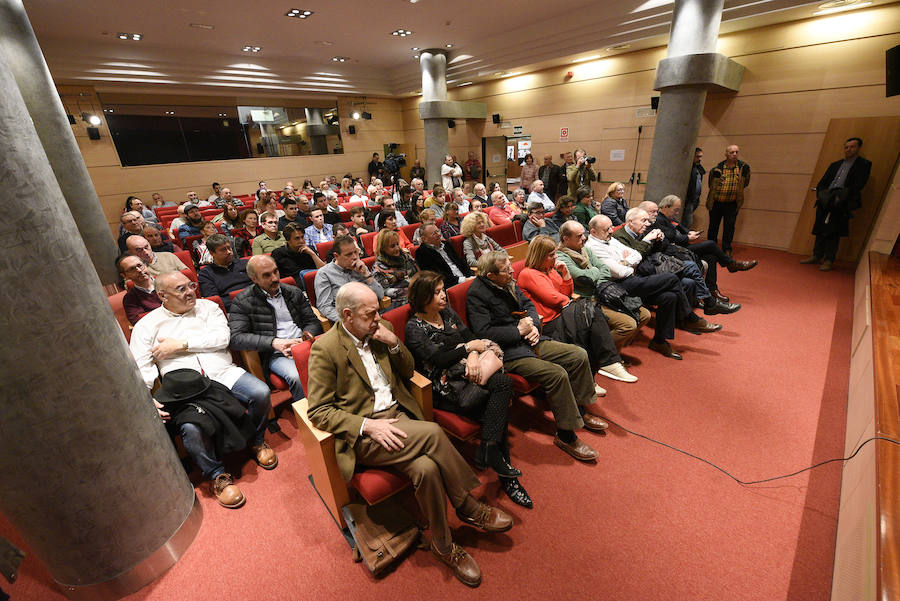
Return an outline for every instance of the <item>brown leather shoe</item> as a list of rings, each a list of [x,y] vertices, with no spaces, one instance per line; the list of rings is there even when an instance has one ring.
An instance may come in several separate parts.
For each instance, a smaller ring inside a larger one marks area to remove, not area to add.
[[[460,520],[487,532],[495,533],[508,531],[513,526],[513,517],[500,509],[483,503],[478,503],[478,507],[472,515],[465,515],[457,508],[456,513]]]
[[[820,257],[817,257],[816,255],[812,255],[800,261],[800,264],[817,264],[821,261]]]
[[[256,462],[264,469],[269,470],[274,469],[278,464],[278,458],[274,450],[265,441],[259,445],[254,445],[251,448],[255,455]]]
[[[727,267],[728,271],[732,273],[740,271],[746,271],[751,269],[758,265],[758,260],[750,260],[748,261],[733,261],[729,263]]]
[[[554,437],[554,444],[574,458],[580,461],[587,462],[597,461],[598,456],[597,451],[592,448],[581,440],[576,438],[572,444],[564,442],[558,435]]]
[[[461,547],[455,543],[451,543],[451,549],[446,555],[439,552],[432,542],[431,547],[431,552],[441,562],[450,567],[456,577],[463,583],[471,587],[478,587],[481,583],[482,578],[480,568],[472,557]]]
[[[232,476],[227,473],[222,473],[211,482],[212,491],[220,505],[227,508],[240,508],[245,502],[245,498],[242,492],[234,483]]]
[[[712,295],[718,300],[724,303],[728,303],[730,302],[730,298],[721,292],[721,291],[717,289],[712,291]]]
[[[651,340],[648,345],[650,349],[663,355],[663,356],[677,360],[682,360],[682,356],[673,350],[670,344],[666,341],[658,342]]]
[[[609,424],[600,417],[591,413],[586,411],[582,417],[584,422],[584,427],[589,430],[599,432],[609,428]]]
[[[833,261],[826,259],[825,259],[822,264],[819,268],[820,271],[829,271],[833,269]]]
[[[691,322],[686,321],[682,324],[681,329],[696,334],[717,332],[722,329],[722,324],[713,324],[702,318],[698,320]]]

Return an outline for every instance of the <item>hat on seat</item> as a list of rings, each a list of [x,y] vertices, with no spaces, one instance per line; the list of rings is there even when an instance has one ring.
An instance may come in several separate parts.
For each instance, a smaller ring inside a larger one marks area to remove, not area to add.
[[[171,371],[162,377],[161,385],[155,394],[156,399],[163,404],[185,402],[201,395],[211,387],[211,380],[201,373],[192,369],[183,368]]]

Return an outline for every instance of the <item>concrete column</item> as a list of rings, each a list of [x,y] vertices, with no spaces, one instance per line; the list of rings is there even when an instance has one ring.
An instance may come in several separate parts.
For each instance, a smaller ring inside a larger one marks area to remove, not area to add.
[[[717,88],[737,91],[744,69],[723,55],[715,53],[724,0],[675,0],[667,57],[660,63],[654,88],[661,91],[647,184],[643,198],[657,202],[665,195],[675,194],[683,198],[687,189],[693,155],[708,89]]]
[[[423,119],[426,151],[426,172],[428,183],[433,184],[441,181],[440,170],[446,156],[449,152],[449,130],[446,117],[429,117]],[[422,75],[422,103],[447,101],[446,75],[447,55],[444,51],[437,49],[428,49],[420,52],[420,63]]]
[[[21,0],[0,0],[0,44],[28,110],[15,117],[21,121],[24,114],[30,115],[62,194],[59,198],[65,198],[98,275],[104,284],[110,284],[118,279],[114,264],[118,249],[84,162],[62,104],[39,46]]]
[[[61,192],[34,127],[26,118],[27,108],[5,58],[5,46],[0,48],[0,201],[4,209],[0,214],[0,332],[4,332],[0,350],[0,475],[0,509],[72,599],[115,599],[135,591],[171,566],[193,539],[200,524],[199,504],[132,358],[68,208],[60,203]]]
[[[306,108],[305,111],[307,121],[306,126],[311,148],[312,154],[328,154],[328,149],[326,136],[314,132],[325,127],[325,123],[321,108]]]

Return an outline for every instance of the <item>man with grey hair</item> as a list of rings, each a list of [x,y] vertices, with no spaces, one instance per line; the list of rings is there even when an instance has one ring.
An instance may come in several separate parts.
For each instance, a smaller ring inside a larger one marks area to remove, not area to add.
[[[120,251],[125,252],[127,249],[126,242],[129,237],[137,235],[141,235],[143,228],[146,224],[142,215],[136,211],[126,211],[120,218],[120,222],[123,230],[117,241]]]
[[[537,179],[532,184],[531,192],[528,198],[528,203],[539,202],[544,206],[545,211],[552,211],[555,209],[555,205],[553,201],[545,192],[545,186],[543,180]]]
[[[498,225],[510,223],[513,218],[521,212],[515,204],[509,201],[504,193],[498,190],[492,193],[490,197],[493,204],[485,212],[488,216],[494,225]]]
[[[472,283],[467,294],[466,307],[470,328],[476,337],[490,339],[498,344],[504,352],[504,366],[507,371],[540,384],[555,418],[557,429],[554,444],[578,461],[592,462],[597,459],[598,453],[575,435],[575,430],[583,426],[593,432],[608,429],[608,423],[586,409],[597,400],[597,392],[587,353],[583,348],[553,340],[541,334],[541,321],[533,303],[515,283],[509,256],[503,251],[491,251],[481,255],[478,262],[478,275]]]
[[[522,234],[524,240],[530,242],[536,235],[547,235],[559,243],[560,235],[560,224],[553,220],[545,217],[545,208],[542,202],[535,200],[531,200],[527,206],[527,219],[524,223]],[[536,180],[536,183],[541,180]]]
[[[166,252],[154,252],[151,247],[150,242],[142,236],[137,235],[133,235],[126,240],[127,252],[131,255],[136,256],[142,260],[146,265],[148,271],[151,275],[156,276],[170,272],[180,271],[188,268],[174,253]]]
[[[333,433],[339,442],[336,447],[337,461],[344,479],[350,481],[356,466],[391,466],[406,474],[414,484],[416,501],[430,524],[432,554],[452,570],[455,576],[466,585],[476,587],[481,583],[481,571],[472,557],[452,540],[446,513],[446,501],[448,496],[460,520],[488,532],[504,532],[512,527],[514,519],[503,511],[478,501],[469,493],[481,483],[438,425],[425,419],[421,408],[406,386],[414,371],[414,359],[388,323],[378,318],[379,297],[361,281],[343,284],[335,296],[335,308],[340,321],[312,346],[309,361],[309,398],[308,418],[319,429]]]
[[[375,278],[373,272],[368,269],[360,257],[360,252],[355,240],[349,236],[338,236],[333,243],[334,260],[318,270],[315,277],[316,307],[322,315],[333,322],[339,321],[339,313],[336,307],[336,299],[338,290],[344,285],[351,282],[361,283],[372,289],[380,300],[384,295],[384,290]]]
[[[162,274],[155,281],[156,291],[163,304],[136,323],[130,341],[130,349],[148,389],[152,389],[157,378],[177,370],[192,370],[227,388],[247,411],[244,421],[249,428],[250,446],[257,462],[263,469],[274,469],[278,463],[277,454],[264,440],[270,406],[270,391],[266,384],[233,363],[229,349],[229,330],[225,316],[215,302],[196,298],[196,284],[179,272]],[[207,479],[211,480],[213,493],[221,505],[228,508],[237,508],[244,504],[245,499],[217,456],[214,443],[194,422],[179,420],[178,432],[181,436],[186,451]],[[161,420],[169,421],[171,417],[165,406],[154,399]]]
[[[240,199],[233,197],[230,188],[221,188],[221,197],[216,198],[212,203],[218,208],[223,209],[226,203],[232,203],[236,207],[243,207],[244,205]]]
[[[247,273],[254,285],[243,290],[232,301],[228,316],[231,341],[230,347],[234,350],[250,350],[259,352],[261,363],[270,371],[285,380],[295,401],[303,398],[304,394],[296,367],[291,355],[291,347],[305,340],[310,340],[322,332],[322,328],[303,292],[296,287],[282,283],[277,265],[269,255],[260,255],[250,258],[247,264]]]
[[[476,183],[473,187],[473,196],[471,201],[478,200],[485,206],[490,206],[491,203],[487,197],[487,192],[484,184],[480,183]]]

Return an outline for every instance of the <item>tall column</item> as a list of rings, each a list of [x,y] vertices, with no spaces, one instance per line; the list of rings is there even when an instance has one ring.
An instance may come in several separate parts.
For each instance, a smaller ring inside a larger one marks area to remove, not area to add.
[[[111,310],[70,211],[59,203],[61,192],[34,127],[24,116],[28,111],[7,63],[4,46],[0,48],[0,203],[0,247],[4,248],[0,262],[0,387],[3,391],[0,418],[0,509],[72,599],[115,599],[135,591],[172,565],[195,537],[201,518],[194,491],[168,438]]]
[[[98,275],[104,284],[114,283],[119,277],[114,265],[118,249],[67,118],[65,111],[37,41],[21,0],[0,0],[0,44],[25,103],[57,181]],[[23,113],[16,118],[22,120]]]
[[[312,154],[328,154],[328,149],[326,135],[318,132],[327,128],[320,108],[305,108],[306,122],[306,131],[309,137]]]
[[[446,118],[437,117],[423,118],[426,153],[426,169],[427,181],[432,184],[441,181],[440,169],[445,157],[449,152],[449,130]],[[447,101],[446,74],[447,56],[445,51],[437,49],[428,49],[420,52],[420,61],[422,76],[422,103]]]
[[[664,195],[675,194],[683,198],[687,189],[693,155],[708,89],[713,88],[736,91],[740,85],[743,68],[723,55],[715,53],[724,0],[675,0],[667,57],[659,63],[654,89],[661,91],[647,183],[644,199],[658,202]]]

